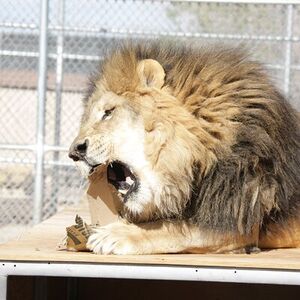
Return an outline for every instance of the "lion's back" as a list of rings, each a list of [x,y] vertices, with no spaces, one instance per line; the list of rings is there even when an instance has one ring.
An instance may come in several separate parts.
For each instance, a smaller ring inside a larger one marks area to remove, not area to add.
[[[137,56],[141,59],[150,58],[157,59],[166,71],[166,80],[165,84],[173,94],[191,114],[199,120],[200,127],[210,133],[213,138],[219,141],[220,149],[226,144],[230,148],[230,152],[215,149],[218,161],[204,178],[199,179],[199,185],[190,206],[187,210],[193,210],[195,222],[222,229],[228,228],[232,229],[237,227],[240,231],[249,232],[254,224],[275,221],[299,212],[300,198],[300,136],[299,119],[293,109],[284,97],[274,85],[262,65],[249,59],[243,49],[219,47],[215,48],[169,47],[160,49],[159,43],[151,47],[137,47]]]

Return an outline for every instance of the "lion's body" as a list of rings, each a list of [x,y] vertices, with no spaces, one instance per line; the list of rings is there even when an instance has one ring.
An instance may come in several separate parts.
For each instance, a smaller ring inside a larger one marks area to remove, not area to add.
[[[86,110],[83,118],[80,139],[97,135],[90,132],[90,115],[95,106],[108,96],[125,100],[132,120],[141,119],[144,132],[140,135],[134,130],[125,143],[131,144],[130,137],[141,137],[143,155],[135,154],[111,154],[104,158],[98,159],[97,163],[106,163],[111,160],[118,159],[132,165],[140,182],[138,192],[123,204],[122,216],[131,222],[144,224],[135,226],[140,236],[147,235],[147,224],[151,224],[148,233],[153,231],[153,223],[168,220],[169,224],[160,226],[165,231],[174,233],[165,236],[176,241],[176,236],[189,235],[196,238],[189,243],[179,242],[180,246],[162,247],[157,250],[132,250],[132,253],[229,251],[249,246],[276,247],[289,247],[300,246],[300,128],[296,114],[271,82],[260,64],[247,60],[241,50],[233,49],[195,49],[168,44],[154,43],[149,46],[133,45],[121,48],[107,58],[100,72],[93,80],[87,98]],[[116,250],[104,251],[99,233],[91,247],[95,252],[124,253]],[[141,171],[134,163],[135,157],[140,157]],[[107,131],[100,124],[94,131]],[[141,128],[134,122],[131,128]],[[138,138],[132,138],[137,143]]]

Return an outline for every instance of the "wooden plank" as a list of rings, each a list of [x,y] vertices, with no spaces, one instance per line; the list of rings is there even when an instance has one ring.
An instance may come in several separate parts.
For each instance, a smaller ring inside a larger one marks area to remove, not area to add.
[[[151,255],[130,255],[126,256],[104,255],[98,255],[87,252],[76,252],[60,251],[56,250],[57,243],[63,238],[65,231],[65,227],[73,224],[76,213],[78,213],[88,222],[89,219],[87,207],[78,209],[69,208],[59,213],[48,220],[31,229],[18,240],[0,245],[0,261],[28,261],[39,262],[94,263],[142,264],[159,265],[210,266],[227,267],[244,268],[281,269],[300,270],[300,249],[282,249],[262,252],[258,254],[217,254],[207,255],[185,254]]]

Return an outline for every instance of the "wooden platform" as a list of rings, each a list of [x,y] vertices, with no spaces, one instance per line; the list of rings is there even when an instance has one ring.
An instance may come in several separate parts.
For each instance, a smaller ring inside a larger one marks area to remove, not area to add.
[[[247,268],[281,270],[300,270],[300,249],[285,249],[268,251],[250,255],[244,254],[225,254],[205,255],[183,254],[157,255],[126,256],[104,255],[98,255],[87,252],[76,252],[60,251],[56,250],[58,242],[63,238],[65,231],[65,227],[73,224],[76,213],[78,213],[88,222],[89,216],[86,208],[81,208],[79,211],[73,208],[68,208],[53,217],[30,230],[16,241],[0,245],[0,260],[8,262],[61,262],[70,263],[129,264],[187,266],[202,267],[206,266],[215,267]]]

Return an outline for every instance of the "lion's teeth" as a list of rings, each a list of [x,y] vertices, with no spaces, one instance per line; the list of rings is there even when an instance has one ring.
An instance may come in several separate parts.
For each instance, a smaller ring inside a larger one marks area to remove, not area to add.
[[[130,176],[127,176],[126,179],[126,183],[129,183],[127,184],[132,185],[134,182]]]
[[[127,193],[127,190],[119,189],[118,191],[120,192],[118,193],[125,194]]]

